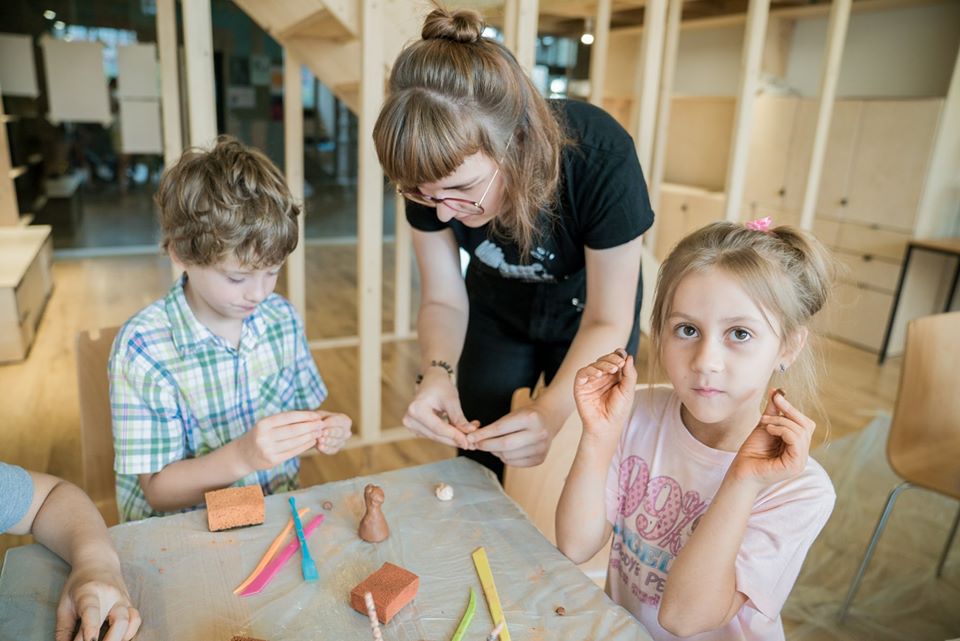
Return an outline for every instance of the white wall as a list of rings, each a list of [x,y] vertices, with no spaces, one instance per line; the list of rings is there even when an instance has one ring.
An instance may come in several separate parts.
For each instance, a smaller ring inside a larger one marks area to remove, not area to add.
[[[882,96],[887,97],[921,97],[946,95],[960,40],[960,2],[953,1],[927,6],[886,11],[856,13],[851,16],[837,89],[838,97]],[[822,56],[826,40],[827,17],[797,20],[786,75],[786,84],[807,96],[816,96],[819,90]]]

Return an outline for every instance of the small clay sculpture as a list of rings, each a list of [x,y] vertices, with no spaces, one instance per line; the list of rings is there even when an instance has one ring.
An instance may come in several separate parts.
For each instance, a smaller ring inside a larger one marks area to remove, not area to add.
[[[383,541],[389,536],[389,527],[383,514],[381,507],[385,499],[384,492],[379,486],[372,484],[367,484],[364,490],[364,498],[366,510],[359,526],[358,533],[361,538],[367,542],[376,543]]]
[[[440,483],[435,486],[435,494],[438,499],[442,501],[448,501],[452,500],[454,495],[453,488],[445,483]]]

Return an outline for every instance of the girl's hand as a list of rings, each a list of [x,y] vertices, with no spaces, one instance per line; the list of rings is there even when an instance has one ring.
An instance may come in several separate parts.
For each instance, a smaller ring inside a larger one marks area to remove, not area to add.
[[[321,433],[316,442],[317,451],[330,455],[337,453],[343,446],[351,435],[352,420],[345,414],[328,412],[321,410],[315,410],[323,419],[323,427]]]
[[[468,421],[463,415],[458,392],[447,372],[435,367],[427,370],[415,397],[408,407],[402,421],[405,427],[429,439],[463,449],[470,449],[465,435],[477,429],[478,423]]]
[[[574,396],[577,409],[582,421],[584,434],[606,437],[614,435],[618,438],[630,415],[632,408],[637,378],[633,357],[620,348],[578,371],[574,383]]]
[[[141,617],[137,609],[133,606],[118,567],[116,573],[104,568],[102,563],[79,564],[73,568],[67,580],[56,611],[55,641],[94,640],[100,638],[101,625],[107,621],[109,630],[105,638],[111,641],[128,641],[135,636],[141,624]]]
[[[739,480],[753,481],[765,487],[777,482],[796,477],[804,470],[809,454],[811,439],[816,427],[815,423],[788,402],[782,390],[773,390],[758,424],[741,446],[728,472]]]

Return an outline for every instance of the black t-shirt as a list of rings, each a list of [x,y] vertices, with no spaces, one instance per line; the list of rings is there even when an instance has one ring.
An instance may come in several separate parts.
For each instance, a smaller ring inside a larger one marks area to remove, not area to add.
[[[470,228],[454,220],[444,223],[437,218],[436,209],[406,201],[406,216],[412,227],[422,231],[439,231],[448,227],[452,229],[459,245],[471,255],[466,284],[472,305],[486,304],[515,316],[519,304],[521,316],[555,315],[559,307],[582,312],[585,287],[585,247],[600,250],[622,245],[638,237],[652,225],[654,217],[633,141],[628,133],[606,112],[588,103],[572,101],[553,101],[551,105],[558,113],[568,136],[574,142],[562,151],[559,195],[552,214],[541,218],[549,227],[543,231],[524,264],[517,244],[490,233],[489,226]],[[535,339],[564,340],[572,338],[579,321],[579,315],[544,335],[530,335]],[[479,299],[477,295],[482,280],[484,290],[496,289]],[[638,311],[641,293],[638,285],[636,307]],[[541,334],[530,326],[527,333]],[[537,299],[548,299],[535,305]]]

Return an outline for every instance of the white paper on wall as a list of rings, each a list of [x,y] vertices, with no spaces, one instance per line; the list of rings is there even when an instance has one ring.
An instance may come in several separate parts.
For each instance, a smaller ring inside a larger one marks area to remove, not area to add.
[[[156,55],[156,45],[151,42],[117,47],[117,59],[118,75],[117,92],[118,98],[159,98],[159,70]]]
[[[65,121],[111,123],[111,118],[107,80],[103,65],[102,45],[98,42],[72,41],[61,41],[45,35],[40,38],[45,68],[49,109],[48,118],[55,123]]]
[[[137,153],[163,154],[160,104],[159,100],[149,100],[121,99],[119,104],[120,116],[120,128],[122,152],[126,154]]]
[[[32,38],[28,35],[0,33],[0,90],[4,95],[13,96],[21,96],[34,98],[39,95]]]

